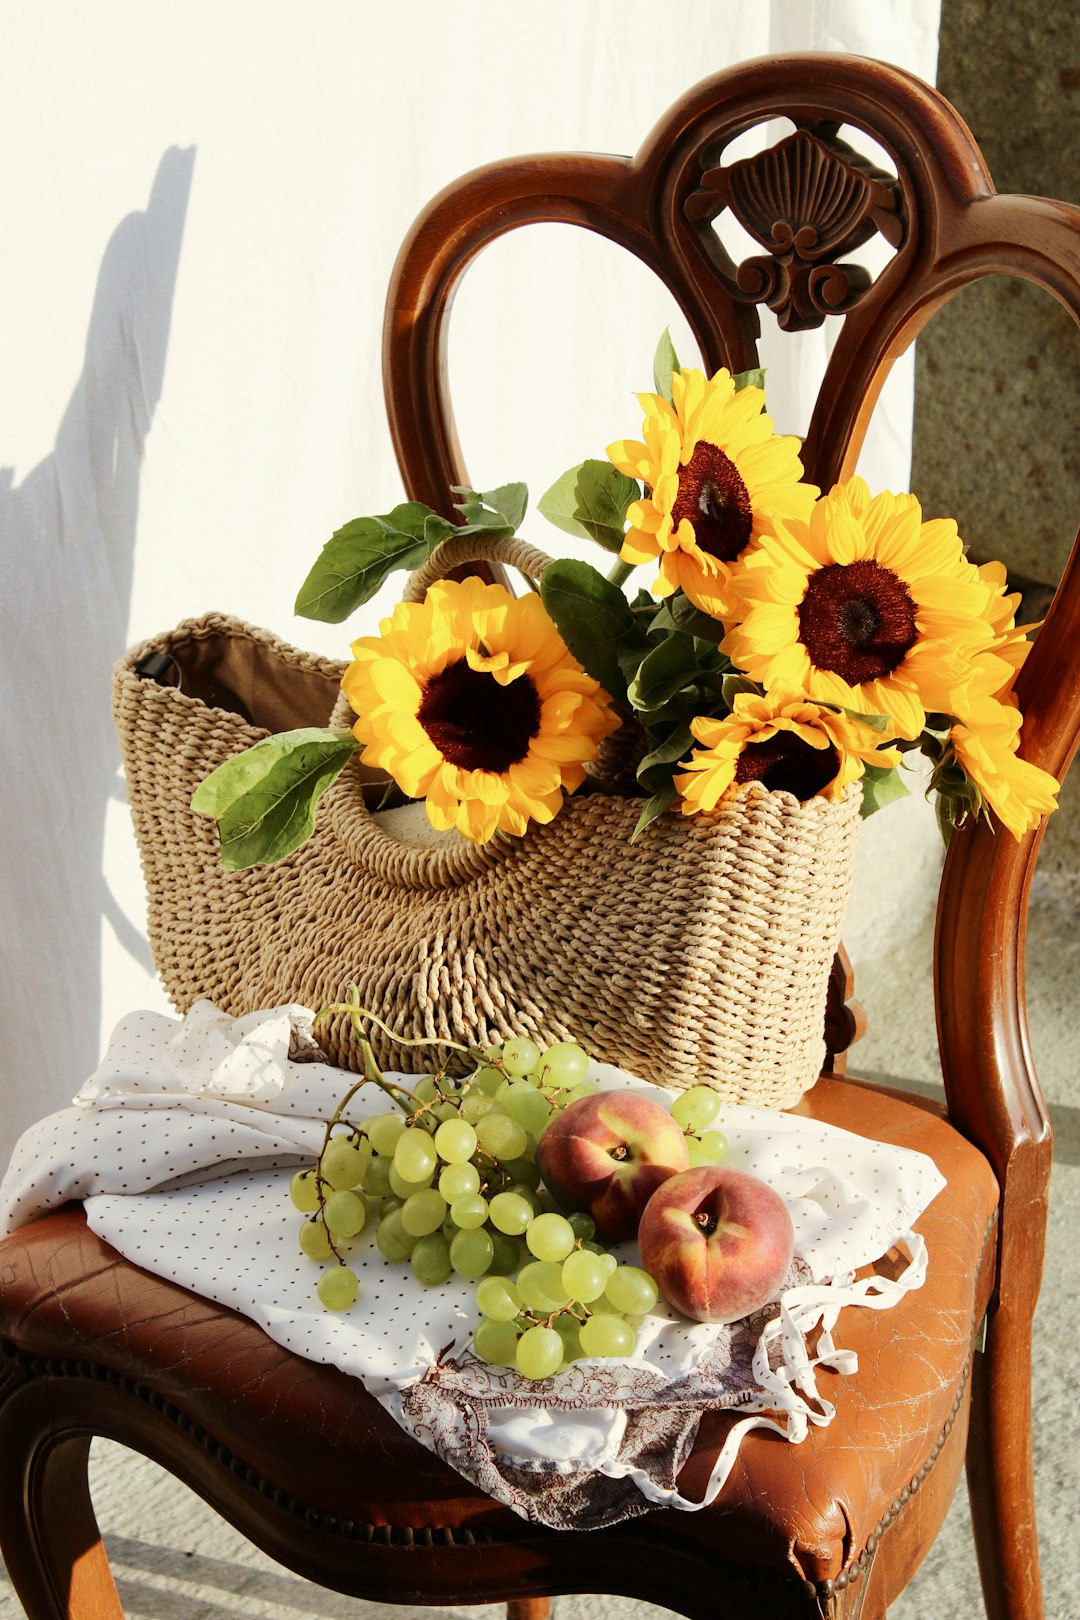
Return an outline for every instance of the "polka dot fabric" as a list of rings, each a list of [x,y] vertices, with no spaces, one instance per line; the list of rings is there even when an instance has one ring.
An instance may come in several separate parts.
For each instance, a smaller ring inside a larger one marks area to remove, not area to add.
[[[353,1373],[417,1437],[438,1449],[436,1434],[408,1395],[437,1360],[465,1358],[475,1315],[472,1285],[456,1281],[428,1290],[379,1254],[369,1228],[354,1241],[349,1258],[360,1282],[359,1301],[343,1314],[326,1313],[314,1294],[323,1267],[301,1255],[287,1184],[298,1165],[311,1162],[322,1143],[324,1122],[354,1078],[321,1062],[295,1061],[289,1053],[303,1046],[311,1014],[292,1006],[233,1020],[199,1002],[182,1022],[144,1011],[121,1021],[101,1065],[68,1109],[35,1125],[21,1138],[0,1188],[0,1231],[9,1232],[71,1199],[84,1200],[90,1227],[134,1263],[255,1319],[271,1337],[297,1354]],[[780,1431],[796,1439],[829,1408],[815,1392],[805,1335],[820,1328],[814,1362],[851,1372],[853,1359],[832,1343],[831,1330],[844,1303],[883,1309],[923,1279],[927,1255],[910,1226],[944,1184],[934,1164],[923,1156],[794,1116],[729,1104],[716,1124],[728,1138],[727,1162],[762,1176],[786,1199],[795,1228],[798,1276],[761,1334],[746,1412],[780,1414]],[[690,1508],[713,1500],[723,1481],[716,1478],[702,1502],[682,1503],[619,1450],[626,1423],[619,1402],[619,1368],[632,1388],[645,1378],[654,1401],[707,1371],[714,1383],[724,1330],[658,1312],[644,1319],[634,1359],[603,1366],[603,1398],[590,1408],[578,1387],[572,1412],[559,1403],[559,1377],[531,1386],[499,1369],[490,1395],[498,1409],[484,1430],[490,1454],[484,1484],[498,1494],[498,1468],[589,1468],[632,1481],[645,1498]],[[900,1242],[912,1258],[902,1277],[852,1280],[852,1274]],[[355,1121],[386,1109],[386,1098],[374,1086],[358,1094],[348,1111]],[[656,1090],[617,1069],[594,1065],[593,1074],[605,1085]],[[636,1260],[633,1244],[620,1246],[620,1258]],[[754,1414],[747,1422],[778,1424]]]

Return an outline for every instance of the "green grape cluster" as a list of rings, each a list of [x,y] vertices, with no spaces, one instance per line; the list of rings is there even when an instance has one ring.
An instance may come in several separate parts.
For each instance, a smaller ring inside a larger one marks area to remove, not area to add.
[[[549,1259],[550,1240],[542,1255],[532,1246],[550,1232],[545,1222],[557,1221],[571,1234],[565,1255],[579,1239],[544,1190],[535,1161],[536,1141],[556,1111],[600,1088],[587,1076],[588,1056],[576,1043],[559,1042],[542,1051],[530,1038],[518,1037],[473,1055],[474,1071],[462,1080],[440,1072],[421,1078],[412,1089],[385,1081],[371,1060],[367,1077],[382,1084],[395,1106],[357,1125],[345,1118],[344,1109],[359,1084],[339,1106],[315,1166],[292,1177],[291,1199],[306,1217],[299,1234],[301,1251],[316,1261],[338,1263],[320,1278],[317,1293],[328,1310],[347,1310],[358,1297],[358,1282],[346,1258],[350,1244],[373,1225],[375,1245],[388,1261],[408,1263],[414,1277],[425,1286],[439,1286],[453,1275],[469,1280],[515,1274],[533,1258]]]
[[[631,1319],[649,1312],[657,1303],[658,1289],[652,1278],[640,1268],[621,1264],[591,1241],[593,1223],[587,1215],[564,1216],[553,1212],[538,1215],[526,1229],[526,1243],[533,1258],[512,1281],[508,1276],[485,1276],[476,1287],[476,1302],[481,1318],[472,1338],[476,1355],[489,1364],[512,1366],[526,1379],[537,1380],[552,1376],[567,1364],[582,1357],[626,1357],[633,1353],[638,1335]]]
[[[687,1141],[690,1167],[716,1164],[724,1158],[727,1148],[726,1139],[721,1131],[709,1128],[720,1112],[722,1101],[717,1092],[708,1086],[694,1086],[679,1094],[671,1105],[672,1118],[683,1128]]]

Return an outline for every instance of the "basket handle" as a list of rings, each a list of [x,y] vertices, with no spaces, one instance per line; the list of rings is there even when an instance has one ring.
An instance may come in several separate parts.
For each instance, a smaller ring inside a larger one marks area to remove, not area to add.
[[[408,577],[401,598],[407,602],[421,602],[429,586],[454,570],[475,561],[496,561],[511,566],[530,579],[538,581],[552,560],[548,555],[517,536],[490,538],[475,533],[470,535],[451,536],[436,546],[426,561]]]

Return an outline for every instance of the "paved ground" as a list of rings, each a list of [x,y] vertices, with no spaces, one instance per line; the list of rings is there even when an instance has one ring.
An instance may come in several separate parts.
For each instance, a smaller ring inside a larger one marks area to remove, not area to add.
[[[1050,837],[1033,896],[1029,949],[1029,1005],[1033,1042],[1055,1124],[1056,1147],[1050,1235],[1042,1300],[1036,1320],[1036,1464],[1040,1534],[1048,1620],[1075,1620],[1080,1613],[1080,1560],[1076,1547],[1080,1487],[1074,1378],[1080,1370],[1075,1315],[1080,1269],[1075,1236],[1080,1215],[1080,1089],[1071,1024],[1080,960],[1070,811],[1062,816],[1059,837]],[[412,1611],[349,1600],[308,1585],[255,1551],[193,1496],[152,1465],[113,1446],[98,1444],[92,1465],[95,1498],[129,1620],[226,1620],[247,1615],[276,1620],[403,1620],[410,1614],[488,1620],[502,1613],[498,1607]],[[932,942],[932,890],[938,850],[919,822],[888,824],[868,823],[860,851],[862,880],[854,901],[847,936],[859,965],[859,986],[871,1016],[871,1031],[856,1053],[859,1072],[892,1076],[926,1091],[937,1069],[927,972]],[[932,1555],[892,1611],[890,1620],[972,1620],[983,1612],[962,1489]],[[563,1598],[555,1604],[556,1620],[662,1620],[668,1611],[618,1598]],[[882,903],[883,850],[903,850],[894,867],[906,874],[892,905]],[[0,1620],[22,1620],[21,1608],[0,1572]],[[918,815],[903,805],[896,816]]]

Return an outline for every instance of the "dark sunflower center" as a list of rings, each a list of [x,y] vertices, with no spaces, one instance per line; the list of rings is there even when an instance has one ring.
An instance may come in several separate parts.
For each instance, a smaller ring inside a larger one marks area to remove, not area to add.
[[[835,778],[840,768],[840,759],[837,749],[831,744],[823,749],[816,749],[791,731],[780,731],[760,742],[750,741],[743,749],[736,763],[735,782],[740,783],[758,779],[771,791],[786,790],[802,801],[811,798]]]
[[[895,572],[868,558],[847,565],[833,564],[820,568],[811,576],[799,610],[800,639],[815,667],[838,674],[852,686],[886,676],[897,668],[917,639],[916,609],[906,586]]]
[[[752,529],[752,506],[746,486],[734,463],[722,450],[712,444],[701,442],[696,446],[690,461],[679,473],[677,495],[672,508],[672,517],[675,528],[684,517],[693,525],[698,546],[709,555],[725,563],[733,562],[749,542]]]
[[[463,658],[427,681],[417,716],[430,739],[449,762],[464,769],[501,772],[527,756],[530,742],[540,728],[541,705],[533,680],[525,674],[503,686],[487,672],[473,670]]]

